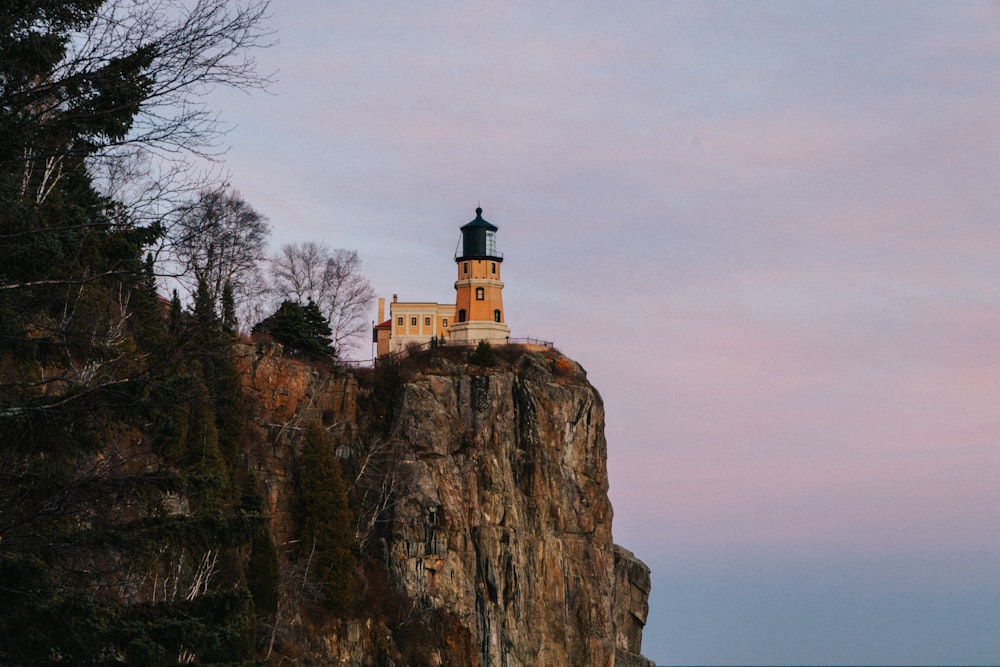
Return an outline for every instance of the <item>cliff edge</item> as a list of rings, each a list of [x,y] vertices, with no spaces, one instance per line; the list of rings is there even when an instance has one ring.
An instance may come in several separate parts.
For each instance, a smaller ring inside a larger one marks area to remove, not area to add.
[[[653,664],[640,655],[650,584],[648,568],[630,552],[614,544],[606,465],[604,402],[578,365],[555,351],[502,350],[494,366],[482,367],[467,363],[467,351],[449,349],[418,352],[385,364],[371,373],[330,377],[306,365],[248,347],[242,358],[249,391],[256,397],[262,446],[250,466],[255,469],[272,516],[272,533],[278,546],[293,540],[296,529],[290,508],[300,423],[319,418],[327,429],[348,481],[362,571],[350,612],[343,618],[323,617],[292,607],[277,622],[271,657],[282,655],[304,662],[350,665],[480,665],[484,667],[525,667],[567,665],[646,667]]]

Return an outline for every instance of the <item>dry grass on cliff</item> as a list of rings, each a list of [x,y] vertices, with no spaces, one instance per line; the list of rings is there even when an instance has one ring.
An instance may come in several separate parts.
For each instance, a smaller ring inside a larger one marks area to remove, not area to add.
[[[553,347],[540,350],[535,347],[515,344],[493,346],[495,361],[494,365],[483,366],[470,362],[476,348],[452,345],[435,348],[414,349],[402,354],[392,355],[379,360],[374,369],[355,369],[351,371],[362,385],[393,393],[400,384],[423,374],[440,375],[464,374],[479,375],[501,372],[525,373],[528,368],[535,379],[541,379],[540,373],[550,375],[550,380],[562,384],[578,383],[586,380],[586,372],[580,365]]]

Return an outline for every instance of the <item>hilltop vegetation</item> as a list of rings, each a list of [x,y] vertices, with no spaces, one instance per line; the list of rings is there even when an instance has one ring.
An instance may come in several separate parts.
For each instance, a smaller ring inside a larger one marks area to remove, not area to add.
[[[113,182],[143,151],[209,149],[216,138],[210,115],[196,99],[210,85],[256,86],[252,64],[239,56],[259,41],[264,4],[233,5],[203,0],[184,15],[164,3],[40,0],[5,4],[0,20],[0,584],[4,601],[0,615],[0,663],[15,664],[70,662],[157,664],[196,659],[204,663],[252,660],[255,650],[254,599],[242,581],[266,540],[264,515],[236,465],[244,427],[244,398],[217,303],[202,289],[185,312],[175,303],[172,318],[158,297],[152,249],[164,238],[164,222],[150,214],[170,202],[145,200],[143,205],[110,195],[117,188],[144,184]]]

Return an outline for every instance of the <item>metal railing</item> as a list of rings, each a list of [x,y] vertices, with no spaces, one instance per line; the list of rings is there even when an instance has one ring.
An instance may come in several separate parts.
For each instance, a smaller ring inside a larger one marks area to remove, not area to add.
[[[514,344],[527,345],[532,345],[551,348],[554,347],[554,342],[528,337],[523,338],[507,338],[506,344],[516,345]]]

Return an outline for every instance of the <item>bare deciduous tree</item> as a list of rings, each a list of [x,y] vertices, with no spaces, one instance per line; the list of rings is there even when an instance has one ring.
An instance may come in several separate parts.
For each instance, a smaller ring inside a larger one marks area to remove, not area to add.
[[[217,177],[195,173],[191,165],[184,162],[183,156],[212,157],[221,154],[225,126],[207,105],[208,94],[218,86],[247,90],[266,87],[270,76],[258,73],[252,50],[269,45],[271,31],[264,26],[269,0],[195,0],[183,4],[172,0],[40,0],[9,4],[0,14],[0,208],[11,216],[0,214],[0,240],[5,244],[31,243],[32,237],[65,235],[75,230],[113,231],[146,228],[154,232],[164,213],[175,209],[180,194],[203,188]],[[103,216],[46,216],[42,225],[17,210],[49,206],[52,195],[72,181],[69,192],[79,192],[80,173],[111,201]],[[86,286],[113,275],[118,269],[77,276],[24,277],[7,272],[0,281],[0,289],[32,291],[39,287]],[[46,240],[42,244],[49,248],[58,242]]]
[[[374,292],[369,281],[361,272],[361,263],[356,251],[341,249],[332,250],[322,244],[307,242],[298,244],[286,244],[271,261],[272,291],[278,300],[294,300],[304,303],[310,299],[317,304],[330,323],[334,345],[338,351],[358,348],[362,342],[361,335],[367,331],[368,317],[374,298]]]
[[[355,536],[359,549],[363,551],[377,532],[379,526],[389,520],[398,494],[412,484],[412,467],[407,465],[399,444],[383,437],[374,437],[366,443],[359,443],[354,454],[356,466],[352,489],[357,506],[355,512],[356,525]]]
[[[249,333],[255,323],[259,323],[272,312],[269,294],[270,286],[264,263],[259,263],[247,274],[238,294],[236,294],[236,311],[239,328],[243,333]]]
[[[199,283],[204,283],[212,302],[218,304],[225,285],[230,284],[237,302],[244,295],[254,278],[258,263],[264,259],[264,249],[270,229],[265,218],[248,204],[238,193],[222,186],[202,193],[196,200],[180,210],[176,220],[167,231],[171,253],[178,268],[179,278],[193,294]]]
[[[87,159],[87,167],[92,176],[95,189],[114,204],[109,214],[119,226],[140,227],[161,230],[165,222],[176,216],[178,211],[188,206],[199,193],[214,188],[225,181],[221,166],[208,162],[175,158],[165,159],[142,146],[121,146],[110,152]],[[166,246],[166,239],[158,238],[149,248],[157,260]]]
[[[265,87],[270,78],[258,73],[252,49],[269,45],[270,32],[262,26],[268,9],[268,0],[197,0],[184,6],[172,0],[109,0],[86,8],[46,9],[46,20],[67,32],[62,56],[44,76],[4,81],[3,96],[16,114],[17,130],[33,140],[23,153],[25,173],[42,169],[50,171],[49,185],[60,175],[62,157],[73,153],[100,154],[119,146],[142,146],[165,153],[195,153],[208,156],[217,153],[222,126],[205,102],[207,94],[218,85],[246,89]],[[132,99],[99,96],[101,82],[136,67],[142,72],[141,88]],[[36,29],[37,8],[11,8],[3,23],[16,31]],[[86,140],[81,144],[70,139],[66,129],[70,124]],[[122,112],[128,112],[127,122],[121,122]]]

